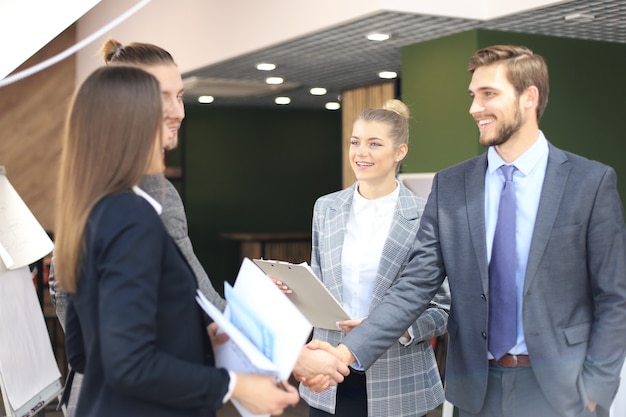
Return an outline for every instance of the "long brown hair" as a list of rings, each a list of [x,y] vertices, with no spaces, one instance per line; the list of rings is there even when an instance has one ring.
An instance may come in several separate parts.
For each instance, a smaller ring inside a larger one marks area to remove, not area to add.
[[[147,169],[157,135],[162,131],[162,108],[159,84],[155,77],[140,68],[128,66],[111,66],[97,69],[86,79],[74,96],[66,122],[57,196],[55,252],[55,271],[59,287],[70,292],[76,292],[79,269],[83,252],[83,242],[87,219],[94,205],[104,196],[131,188],[139,182]]]

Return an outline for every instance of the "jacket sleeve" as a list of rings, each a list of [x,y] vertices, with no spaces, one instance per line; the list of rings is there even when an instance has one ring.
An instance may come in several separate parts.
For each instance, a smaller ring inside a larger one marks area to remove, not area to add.
[[[68,362],[72,369],[79,373],[84,373],[85,367],[85,353],[82,330],[76,311],[72,303],[65,294],[66,303],[64,303],[63,314],[65,318],[66,327],[65,340],[65,348]]]
[[[98,282],[98,321],[103,370],[108,383],[127,394],[158,403],[185,408],[219,408],[227,391],[229,380],[228,372],[205,364],[188,361],[159,348],[159,317],[172,311],[164,312],[159,298],[167,288],[161,279],[163,272],[161,262],[154,261],[163,259],[166,250],[164,242],[169,239],[154,212],[142,212],[134,206],[122,215],[105,212],[108,231],[99,237],[97,254]],[[204,329],[201,324],[197,327],[188,321],[181,330],[170,336],[183,339],[178,343],[202,343]],[[189,318],[189,305],[178,304],[178,308],[184,318]],[[192,295],[189,300],[183,299],[179,303],[189,303],[196,308]]]
[[[605,409],[609,408],[618,386],[620,370],[623,362],[626,348],[626,276],[626,232],[624,222],[624,214],[620,198],[617,192],[616,175],[613,169],[607,168],[598,190],[590,219],[587,239],[589,275],[596,309],[589,339],[588,351],[582,370],[583,398],[594,400]]]
[[[55,273],[54,269],[55,261],[53,256],[51,260],[49,274],[49,291],[52,303],[55,308],[55,311],[63,330],[65,331],[66,312],[68,300],[68,294],[62,290],[58,289],[55,277]]]
[[[429,304],[427,308],[417,319],[411,326],[414,337],[412,344],[426,341],[430,341],[433,337],[437,337],[446,333],[451,301],[449,287],[446,279]]]

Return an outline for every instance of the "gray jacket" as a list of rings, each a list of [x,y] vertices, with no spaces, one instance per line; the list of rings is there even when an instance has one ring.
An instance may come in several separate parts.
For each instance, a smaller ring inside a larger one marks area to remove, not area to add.
[[[377,360],[367,366],[366,376],[368,411],[369,416],[420,416],[437,407],[444,400],[443,389],[430,339],[446,332],[450,296],[446,286],[442,286],[425,312],[411,323],[407,323],[405,329],[411,327],[415,338],[408,347],[397,340],[383,352],[377,354]],[[311,268],[334,296],[341,301],[342,297],[341,255],[348,217],[352,206],[355,185],[347,189],[322,197],[316,202],[313,215]],[[400,191],[389,234],[386,240],[378,269],[375,287],[369,311],[375,308],[405,267],[418,229],[425,201],[412,193],[400,183]],[[314,393],[301,384],[300,393],[310,406],[333,414],[335,410],[337,386],[320,393]],[[346,336],[342,332],[315,328],[313,337],[337,345]],[[377,332],[371,332],[367,338],[377,338]],[[388,315],[386,320],[395,321],[394,315]]]

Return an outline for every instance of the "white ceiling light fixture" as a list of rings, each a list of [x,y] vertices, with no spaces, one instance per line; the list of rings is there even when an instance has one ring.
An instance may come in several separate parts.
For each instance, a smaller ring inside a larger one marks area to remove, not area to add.
[[[275,69],[276,69],[276,65],[271,63],[260,63],[256,65],[257,70],[264,71],[271,71]]]
[[[327,89],[322,87],[315,87],[310,89],[310,94],[319,96],[324,95],[327,93]]]
[[[274,85],[279,85],[283,83],[284,81],[285,80],[281,77],[269,77],[265,80],[267,84]]]
[[[397,78],[397,73],[392,71],[382,71],[378,73],[378,75],[379,77],[385,79],[392,79]]]
[[[214,101],[214,97],[210,95],[201,95],[203,96],[199,96],[198,99],[197,99],[199,103],[206,104],[212,103]]]
[[[276,97],[274,101],[275,101],[276,104],[281,105],[287,105],[291,103],[291,99],[289,97],[283,96],[279,96],[281,97]]]
[[[371,33],[366,35],[366,39],[373,41],[384,41],[390,39],[391,35],[386,33],[382,33],[378,32],[379,33]]]
[[[569,22],[582,23],[590,22],[594,20],[595,16],[590,14],[580,13],[574,13],[564,16],[565,20]]]
[[[339,110],[341,107],[340,103],[336,102],[328,102],[325,104],[325,108],[328,110]]]

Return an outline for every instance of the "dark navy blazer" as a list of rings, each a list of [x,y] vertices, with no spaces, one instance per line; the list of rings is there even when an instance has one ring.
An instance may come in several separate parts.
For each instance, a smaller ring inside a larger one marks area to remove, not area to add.
[[[214,415],[228,389],[229,377],[226,370],[213,368],[212,350],[206,330],[205,316],[195,301],[197,285],[194,274],[165,228],[154,208],[142,197],[128,191],[107,196],[97,203],[89,216],[84,239],[83,254],[77,292],[69,297],[66,324],[66,347],[70,365],[84,377],[76,414],[82,417],[95,416],[199,416]]]

